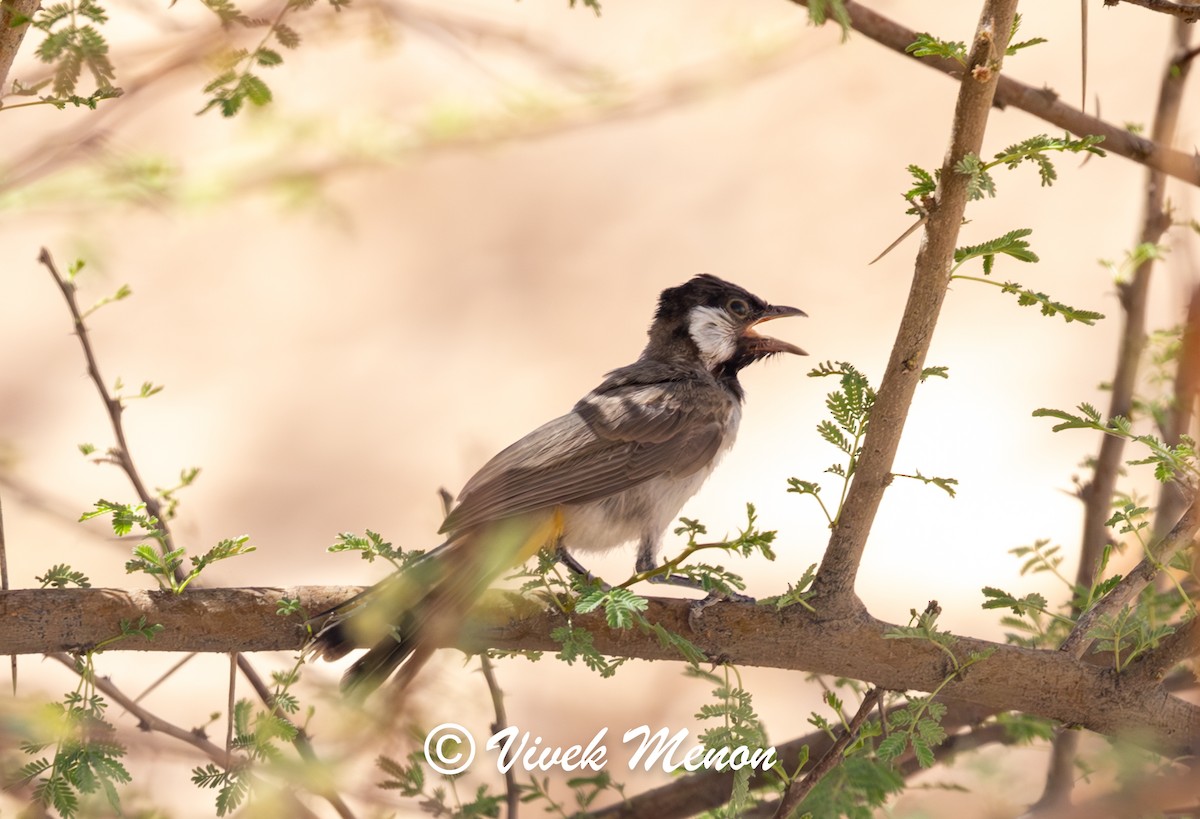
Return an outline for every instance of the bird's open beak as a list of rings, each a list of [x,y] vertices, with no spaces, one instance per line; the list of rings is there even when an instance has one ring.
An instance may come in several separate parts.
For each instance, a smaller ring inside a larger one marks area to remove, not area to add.
[[[806,317],[806,313],[797,308],[786,306],[770,306],[743,331],[742,338],[752,353],[763,355],[785,352],[797,355],[808,355],[806,351],[787,342],[770,337],[759,335],[754,329],[758,324],[778,318],[795,316]]]

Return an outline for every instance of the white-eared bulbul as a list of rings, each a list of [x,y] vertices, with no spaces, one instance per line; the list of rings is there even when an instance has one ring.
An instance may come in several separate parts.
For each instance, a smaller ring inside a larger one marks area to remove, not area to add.
[[[342,687],[360,696],[374,690],[408,659],[403,676],[408,680],[438,645],[455,636],[469,608],[498,575],[545,548],[554,548],[572,570],[583,571],[567,551],[600,551],[637,541],[637,570],[654,569],[665,531],[735,440],[744,394],[737,375],[747,365],[776,353],[806,354],[799,347],[756,333],[759,323],[781,317],[806,315],[797,308],[771,305],[740,287],[710,275],[700,275],[661,294],[647,345],[636,362],[613,371],[566,414],[541,426],[495,456],[467,482],[441,528],[445,542],[406,569],[332,611],[313,641],[327,659],[336,659],[364,641],[374,646],[345,673]],[[687,578],[669,577],[662,581],[691,585]]]

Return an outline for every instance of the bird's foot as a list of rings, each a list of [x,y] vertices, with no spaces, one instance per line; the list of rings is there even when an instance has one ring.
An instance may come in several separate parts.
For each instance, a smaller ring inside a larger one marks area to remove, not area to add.
[[[722,602],[755,603],[757,601],[752,597],[734,592],[723,592],[711,589],[705,597],[691,602],[688,611],[688,620],[689,628],[695,633],[699,631],[699,627],[704,611],[715,603]]]

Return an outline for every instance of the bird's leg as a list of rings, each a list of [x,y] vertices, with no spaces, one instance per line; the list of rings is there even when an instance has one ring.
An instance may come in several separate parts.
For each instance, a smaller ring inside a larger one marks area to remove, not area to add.
[[[582,577],[589,582],[598,582],[605,591],[611,590],[611,586],[593,574],[579,563],[565,548],[560,539],[555,550],[558,561],[562,563],[571,573]]]
[[[705,597],[692,602],[689,609],[689,624],[694,632],[704,610],[716,602],[727,600],[737,602],[755,603],[754,598],[733,592],[724,593],[712,588]],[[636,567],[637,573],[647,573],[655,570],[658,565],[655,558],[655,542],[644,539],[639,546]],[[704,584],[699,579],[671,573],[650,576],[648,582],[665,584],[699,590],[704,590]]]

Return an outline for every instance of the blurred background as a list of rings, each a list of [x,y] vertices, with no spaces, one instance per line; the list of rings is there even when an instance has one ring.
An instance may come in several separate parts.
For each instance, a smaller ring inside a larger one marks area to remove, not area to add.
[[[228,44],[206,8],[123,0],[106,28],[124,97],[94,111],[43,106],[2,113],[8,162],[0,186],[0,482],[11,585],[22,588],[60,561],[87,573],[96,587],[145,583],[123,572],[129,548],[100,523],[75,523],[96,499],[134,500],[120,473],[82,457],[76,445],[113,443],[58,290],[35,259],[44,245],[62,266],[82,257],[81,302],[88,305],[129,283],[134,295],[89,319],[104,378],[166,387],[124,413],[132,454],[149,484],[171,487],[186,466],[203,470],[183,495],[175,535],[193,554],[245,532],[258,551],[209,569],[205,584],[270,586],[373,583],[386,568],[325,551],[339,532],[373,529],[406,549],[435,545],[442,486],[454,492],[491,454],[570,406],[604,375],[639,355],[658,292],[703,271],[731,279],[770,301],[802,307],[811,318],[773,325],[772,332],[809,350],[811,359],[778,359],[744,373],[748,401],[737,446],[685,512],[717,535],[737,531],[752,500],[764,527],[778,529],[778,560],[738,563],[753,596],[776,595],[819,559],[829,531],[815,503],[785,491],[787,478],[820,479],[833,497],[841,487],[824,471],[838,456],[814,431],[833,381],[805,377],[817,361],[851,361],[877,384],[908,292],[916,235],[871,267],[867,264],[907,228],[908,163],[937,168],[947,147],[956,83],[860,36],[808,25],[804,10],[777,0],[604,4],[602,17],[559,0],[422,3],[376,0],[295,15],[304,44],[266,74],[275,102],[228,120],[203,108],[213,50]],[[898,623],[936,598],[947,630],[1003,640],[996,613],[981,611],[983,585],[1063,599],[1065,588],[1050,576],[1022,577],[1010,549],[1044,538],[1075,554],[1081,519],[1072,479],[1098,442],[1086,433],[1053,434],[1032,409],[1105,403],[1120,320],[1112,276],[1097,260],[1120,260],[1137,239],[1145,170],[1124,158],[1057,159],[1058,184],[1042,190],[1033,167],[997,172],[998,198],[971,205],[960,245],[1031,227],[1037,266],[1001,258],[995,274],[1109,317],[1092,328],[1042,316],[993,288],[959,281],[949,295],[928,362],[950,370],[919,389],[895,469],[958,479],[958,497],[906,480],[889,489],[865,554],[858,591],[874,615]],[[712,688],[670,663],[629,663],[612,682],[549,659],[498,663],[510,720],[552,744],[586,743],[603,726],[616,736],[640,724],[687,727]],[[1087,109],[1117,123],[1149,128],[1169,37],[1170,19],[1125,5],[1091,11]],[[971,793],[905,795],[893,814],[908,816],[1012,815],[1040,793],[1047,749],[989,749],[921,781],[969,785]],[[1079,105],[1081,32],[1077,3],[1026,4],[1021,36],[1050,40],[1007,61],[1006,73]],[[118,718],[136,773],[126,805],[165,803],[176,817],[211,815],[212,801],[187,783],[191,751]],[[374,755],[408,750],[403,729],[364,744],[358,723],[331,707],[340,666],[308,667],[304,695],[321,706],[311,728],[319,751],[348,760],[347,793],[371,792]],[[476,665],[446,651],[425,671],[406,717],[426,728],[451,719],[486,737],[492,709]],[[801,674],[746,668],[741,675],[776,743],[806,733],[822,690]],[[226,657],[196,657],[143,703],[186,728],[225,710]],[[1200,258],[1195,234],[1177,230],[1153,288],[1152,326],[1177,324]],[[969,41],[979,3],[877,0],[870,7],[918,31]],[[161,654],[108,653],[99,668],[130,692],[140,692],[180,658]],[[21,659],[17,711],[75,686],[67,669],[32,657]],[[984,154],[1054,128],[1016,110],[993,111]],[[1189,95],[1177,148],[1196,146],[1200,95]],[[588,567],[613,581],[632,570],[633,553],[615,553]],[[1173,183],[1168,195],[1181,219],[1195,218],[1196,193]],[[31,34],[12,76],[39,77]],[[616,769],[631,794],[666,780]],[[255,658],[265,670],[291,665],[284,656]],[[1153,486],[1133,470],[1126,488]]]

